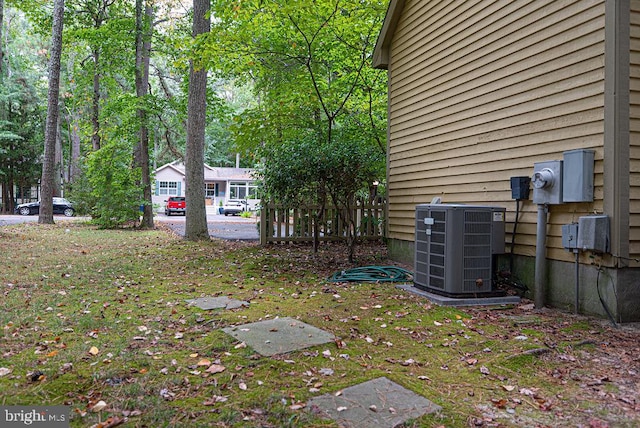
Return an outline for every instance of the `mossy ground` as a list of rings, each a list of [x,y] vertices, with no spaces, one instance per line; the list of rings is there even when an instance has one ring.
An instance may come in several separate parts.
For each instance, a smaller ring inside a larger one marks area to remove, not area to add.
[[[217,241],[189,243],[165,231],[105,231],[70,221],[51,226],[29,224],[0,228],[2,254],[0,317],[3,334],[0,340],[0,405],[68,405],[73,410],[71,426],[91,426],[101,421],[127,418],[126,426],[331,427],[332,421],[323,421],[305,407],[307,400],[319,394],[333,392],[382,375],[440,405],[443,412],[408,422],[406,426],[636,426],[640,424],[638,332],[614,329],[602,321],[549,310],[535,311],[526,303],[512,307],[458,309],[437,306],[388,284],[327,283],[326,278],[335,271],[349,268],[342,245],[326,245],[316,255],[306,246],[273,246]],[[224,327],[280,316],[297,318],[340,337],[337,342],[275,357],[262,357],[219,330]],[[185,299],[221,295],[250,302],[250,307],[228,311],[204,311],[187,305]],[[370,244],[358,247],[358,265],[389,265],[384,246]],[[89,409],[101,399],[108,406],[98,414]],[[206,372],[213,364],[225,368],[221,373]]]

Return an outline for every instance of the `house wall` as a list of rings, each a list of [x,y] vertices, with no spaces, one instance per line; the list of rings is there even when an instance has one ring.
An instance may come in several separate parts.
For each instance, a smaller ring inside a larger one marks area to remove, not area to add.
[[[630,212],[629,226],[630,240],[629,244],[631,257],[638,258],[640,254],[640,0],[631,0],[630,5],[630,68],[629,75],[630,121],[629,125],[630,135]]]
[[[159,181],[176,182],[180,183],[178,191],[179,191],[179,194],[175,196],[185,196],[185,187],[184,178],[183,174],[170,167],[167,167],[155,172],[155,180],[153,184],[154,188],[152,190],[152,203],[162,208],[164,207],[164,202],[168,199],[169,195],[156,195],[157,191],[157,184]]]
[[[450,2],[406,0],[391,43],[389,117],[389,238],[413,242],[415,205],[439,196],[443,202],[504,206],[507,210],[507,232],[511,233],[515,214],[515,201],[511,200],[510,176],[532,176],[534,162],[561,159],[564,151],[581,148],[595,149],[595,199],[593,203],[564,204],[550,207],[547,257],[571,262],[573,255],[561,247],[561,226],[586,214],[603,211],[603,159],[605,1],[478,1],[463,0]],[[515,253],[528,256],[535,255],[536,206],[525,200],[515,238]]]
[[[443,202],[504,206],[507,210],[507,251],[515,253],[514,272],[532,287],[535,260],[537,207],[530,201],[523,201],[516,234],[512,234],[515,218],[515,202],[511,198],[509,178],[513,176],[532,176],[534,162],[562,159],[563,151],[589,148],[595,151],[594,202],[549,205],[546,247],[549,264],[544,280],[546,301],[554,306],[572,308],[577,287],[581,287],[580,312],[604,315],[609,309],[619,321],[640,320],[640,289],[637,285],[640,251],[640,25],[640,0],[536,0],[512,2],[483,0],[438,1],[398,0],[400,15],[392,30],[388,58],[382,43],[375,59],[389,70],[388,226],[391,257],[411,263],[413,256],[415,206],[441,196]],[[612,256],[580,252],[580,275],[572,279],[574,254],[562,248],[562,225],[578,221],[579,216],[605,212],[611,219]]]

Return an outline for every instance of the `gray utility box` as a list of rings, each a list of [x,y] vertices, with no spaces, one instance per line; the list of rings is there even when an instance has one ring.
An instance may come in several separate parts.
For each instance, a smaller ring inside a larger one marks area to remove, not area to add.
[[[600,253],[607,253],[610,251],[609,220],[608,215],[592,215],[579,217],[578,230],[577,247],[581,250],[588,250]]]
[[[595,153],[593,150],[581,149],[567,151],[563,153],[563,185],[562,189],[563,195],[563,202],[592,202],[594,195],[593,187],[594,179],[594,157]]]
[[[564,248],[570,250],[578,248],[577,242],[578,232],[578,223],[572,223],[568,224],[562,225],[562,244]]]
[[[504,253],[505,243],[505,208],[498,207],[449,204],[425,204],[416,206],[415,255],[414,286],[427,291],[454,297],[473,296],[496,292],[492,283],[495,255]]]

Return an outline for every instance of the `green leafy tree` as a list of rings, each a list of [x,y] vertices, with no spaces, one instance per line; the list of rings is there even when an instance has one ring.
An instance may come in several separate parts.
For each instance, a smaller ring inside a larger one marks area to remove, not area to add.
[[[349,227],[347,239],[351,260],[355,241],[355,221],[352,214],[358,192],[384,177],[386,102],[386,82],[384,74],[370,68],[370,61],[377,35],[384,16],[387,2],[374,0],[319,0],[312,2],[297,0],[255,1],[216,2],[216,23],[208,51],[220,69],[252,85],[259,102],[238,115],[233,129],[239,146],[262,161],[261,171],[265,195],[280,201],[301,200],[321,206],[315,216],[316,248],[319,219],[326,203],[330,201],[339,205]]]
[[[123,139],[108,139],[100,149],[89,154],[87,160],[87,177],[91,190],[88,195],[93,204],[90,212],[95,223],[107,229],[137,222],[139,215],[139,207],[143,201],[141,190],[139,185],[141,176],[140,169],[132,166],[131,157],[131,143]]]
[[[44,64],[35,48],[41,46],[42,42],[38,36],[27,37],[31,27],[22,13],[12,7],[3,8],[2,29],[0,34],[2,57],[0,68],[0,182],[2,189],[2,212],[12,212],[16,198],[33,197],[29,192],[40,176],[41,168],[43,113],[40,100],[42,95],[38,70],[42,70]],[[14,188],[19,192],[14,195]]]

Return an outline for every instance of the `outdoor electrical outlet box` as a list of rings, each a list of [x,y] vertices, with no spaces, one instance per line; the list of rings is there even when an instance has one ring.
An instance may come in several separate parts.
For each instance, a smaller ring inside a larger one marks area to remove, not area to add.
[[[559,160],[554,161],[539,162],[534,164],[534,173],[531,180],[533,187],[533,202],[536,204],[562,204],[563,170],[563,161]]]
[[[512,195],[512,199],[517,200],[525,200],[529,198],[530,177],[526,176],[521,176],[517,177],[511,177],[510,180]]]
[[[568,224],[562,225],[562,244],[565,249],[574,249],[579,248],[577,243],[578,233],[578,223],[572,223]]]
[[[581,149],[567,151],[563,153],[563,202],[592,202],[594,197],[593,183],[594,179],[594,157],[595,153],[593,150]]]
[[[579,217],[578,228],[578,237],[577,244],[579,249],[584,250],[590,250],[595,252],[604,253],[609,252],[609,244],[610,240],[609,233],[609,218],[605,215],[592,215]]]

